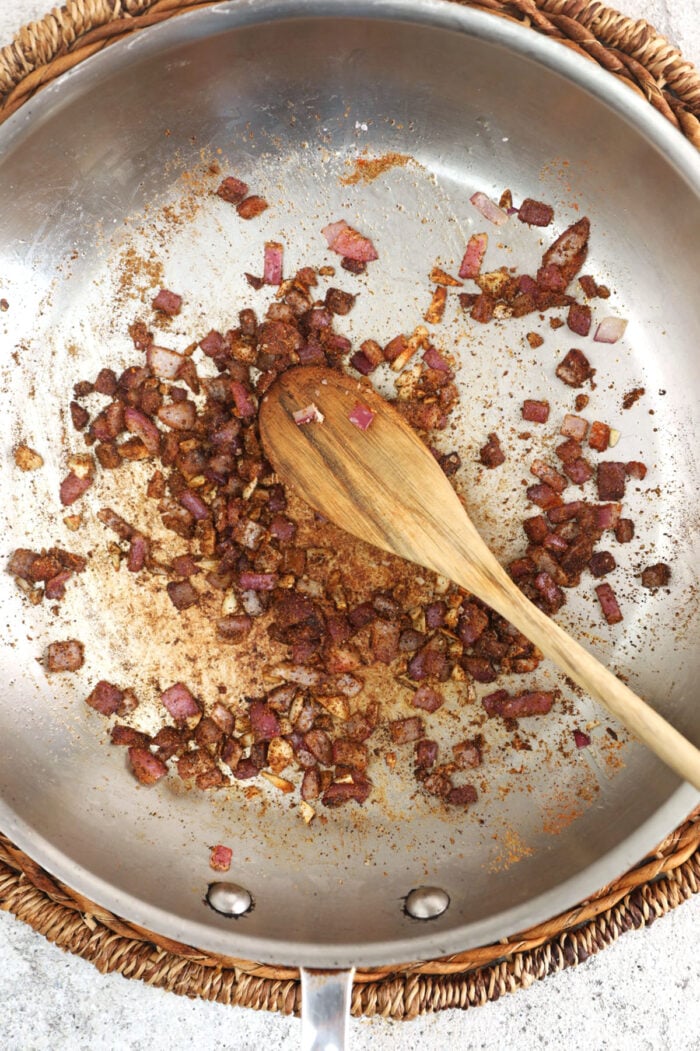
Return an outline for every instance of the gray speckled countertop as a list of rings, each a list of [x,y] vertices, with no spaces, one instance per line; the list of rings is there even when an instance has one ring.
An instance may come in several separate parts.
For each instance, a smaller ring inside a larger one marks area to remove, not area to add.
[[[398,1024],[380,1019],[352,1021],[351,1033],[354,1051],[393,1049],[439,1051],[452,1046],[492,1051],[560,1047],[598,1051],[700,1051],[700,899],[699,895],[645,930],[624,935],[620,941],[586,963],[479,1009],[451,1011]],[[93,1051],[168,1051],[174,1045],[182,1049],[196,1046],[207,1051],[257,1051],[262,1048],[294,1049],[299,1043],[299,1021],[200,1001],[192,1001],[113,975],[100,975],[90,964],[59,950],[9,915],[0,913],[0,1051]],[[644,17],[683,49],[686,56],[700,66],[700,5],[697,0],[618,0],[619,7],[632,17]],[[43,15],[50,6],[49,0],[0,0],[0,45],[8,42],[19,26]]]

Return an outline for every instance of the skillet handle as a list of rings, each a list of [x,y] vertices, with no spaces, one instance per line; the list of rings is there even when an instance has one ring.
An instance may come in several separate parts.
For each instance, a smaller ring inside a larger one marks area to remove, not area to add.
[[[349,1022],[354,968],[347,970],[316,970],[300,968],[302,999],[301,1011],[302,1033],[301,1046],[303,1051],[345,1051],[349,1046]]]

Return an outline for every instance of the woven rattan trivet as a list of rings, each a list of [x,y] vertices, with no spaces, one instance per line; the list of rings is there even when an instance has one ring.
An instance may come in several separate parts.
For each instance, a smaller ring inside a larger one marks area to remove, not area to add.
[[[497,944],[412,966],[361,970],[356,974],[352,1013],[407,1019],[428,1011],[480,1005],[582,961],[614,942],[622,932],[646,926],[700,890],[700,808],[642,863],[577,907]],[[178,993],[241,1006],[292,1013],[299,1010],[300,994],[297,970],[211,955],[129,924],[59,882],[0,834],[0,908],[13,913],[57,945],[92,962],[102,972],[114,971]],[[453,0],[532,27],[587,56],[641,94],[700,150],[700,76],[675,48],[644,21],[633,21],[593,0]],[[12,43],[0,51],[0,123],[47,83],[118,39],[181,13],[209,5],[209,0],[68,0],[65,7],[22,29]]]

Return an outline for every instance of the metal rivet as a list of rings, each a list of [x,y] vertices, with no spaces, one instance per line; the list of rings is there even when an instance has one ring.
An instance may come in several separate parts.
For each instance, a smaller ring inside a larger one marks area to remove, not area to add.
[[[252,908],[253,902],[251,894],[244,888],[234,883],[218,882],[209,885],[206,897],[206,901],[214,910],[223,915],[231,917],[241,917]]]
[[[450,903],[450,898],[446,891],[438,887],[422,886],[411,890],[405,899],[405,912],[413,918],[421,920],[430,920],[438,917],[446,911]]]

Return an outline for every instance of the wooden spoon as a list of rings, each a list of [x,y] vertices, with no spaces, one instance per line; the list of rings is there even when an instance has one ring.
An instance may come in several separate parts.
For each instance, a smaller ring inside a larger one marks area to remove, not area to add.
[[[481,539],[452,486],[425,445],[403,419],[368,383],[324,368],[311,366],[287,370],[264,397],[260,411],[260,429],[265,452],[282,481],[292,486],[309,505],[348,532],[380,548],[424,566],[454,581],[509,620],[568,676],[602,704],[678,774],[700,790],[700,751],[522,594]],[[358,403],[375,414],[367,430],[362,430],[349,419]],[[315,405],[324,421],[296,424],[293,413]]]

